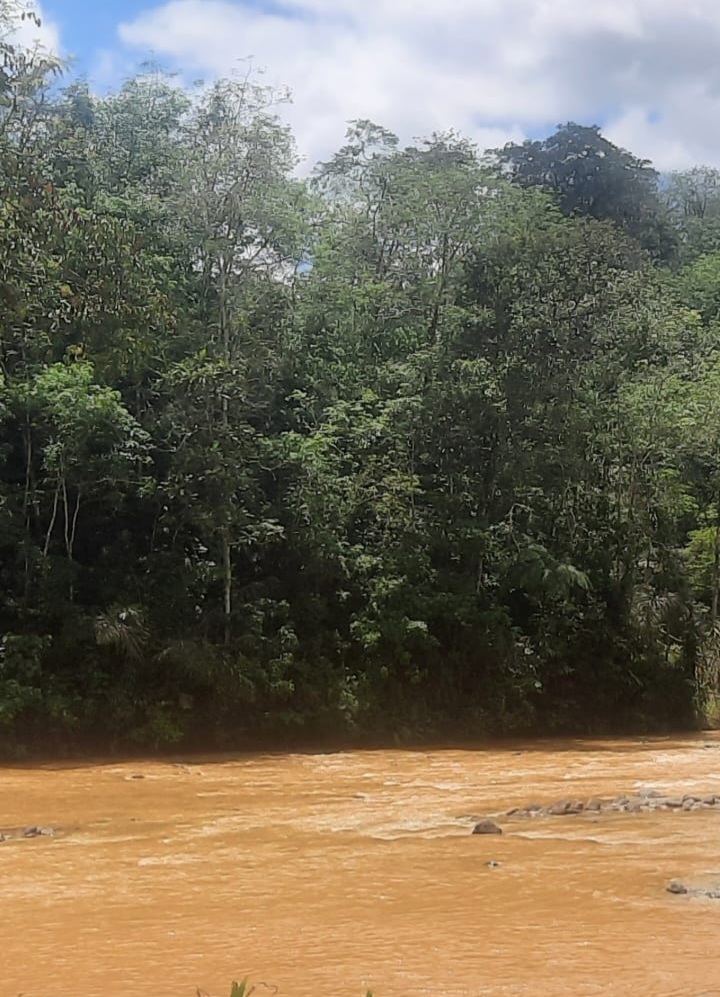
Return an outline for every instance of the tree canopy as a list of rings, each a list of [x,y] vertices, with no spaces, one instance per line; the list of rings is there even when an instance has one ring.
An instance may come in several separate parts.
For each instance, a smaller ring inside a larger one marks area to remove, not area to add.
[[[720,187],[715,171],[703,168],[661,179],[650,164],[611,144],[596,127],[565,124],[553,136],[485,154],[452,132],[409,145],[370,120],[351,124],[345,145],[306,180],[297,179],[294,140],[277,113],[284,96],[249,79],[188,91],[153,69],[100,98],[82,81],[57,86],[57,64],[41,51],[24,52],[0,32],[0,613],[0,747],[87,744],[245,743],[262,738],[473,736],[515,730],[595,730],[688,723],[717,692],[720,582],[720,425],[717,400],[720,365]]]

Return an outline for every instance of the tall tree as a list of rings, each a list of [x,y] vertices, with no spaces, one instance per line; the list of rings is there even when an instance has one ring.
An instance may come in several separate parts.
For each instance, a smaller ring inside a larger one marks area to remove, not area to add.
[[[520,144],[510,143],[493,154],[504,176],[522,187],[541,187],[551,192],[565,215],[582,215],[613,222],[637,238],[658,257],[665,258],[672,253],[672,235],[661,214],[658,196],[658,174],[649,163],[616,146],[604,137],[597,126],[585,126],[570,122],[557,128],[556,132],[544,140],[528,140]]]
[[[218,83],[199,99],[185,125],[186,155],[177,203],[184,237],[190,247],[195,274],[194,347],[187,357],[168,371],[167,386],[172,396],[172,424],[168,426],[169,441],[175,452],[166,483],[166,495],[208,526],[203,540],[219,553],[225,641],[231,641],[235,559],[277,528],[273,522],[265,522],[257,481],[260,459],[258,432],[267,418],[276,330],[264,323],[273,321],[284,281],[294,273],[303,246],[296,227],[301,188],[291,177],[295,156],[290,135],[274,114],[278,95],[249,81]]]
[[[714,253],[720,251],[720,171],[711,167],[695,167],[689,170],[673,172],[663,190],[662,195],[670,220],[676,231],[681,263],[690,263],[703,254]]]

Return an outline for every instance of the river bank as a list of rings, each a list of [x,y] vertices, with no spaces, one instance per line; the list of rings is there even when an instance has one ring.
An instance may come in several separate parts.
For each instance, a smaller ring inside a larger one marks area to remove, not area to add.
[[[539,724],[506,732],[481,725],[477,729],[446,723],[435,729],[422,727],[418,730],[402,726],[396,730],[364,730],[338,727],[322,732],[294,729],[272,728],[242,733],[225,728],[210,733],[201,731],[178,740],[149,744],[130,733],[123,735],[64,732],[16,727],[0,732],[0,765],[23,761],[40,764],[57,759],[72,761],[88,759],[127,760],[152,758],[172,760],[182,756],[209,756],[221,754],[353,752],[402,749],[410,751],[487,748],[512,749],[519,745],[550,742],[575,742],[587,740],[637,739],[640,743],[649,738],[698,736],[720,730],[720,713],[699,715],[683,722],[653,721],[612,723],[601,721],[590,725],[570,724],[560,728]]]

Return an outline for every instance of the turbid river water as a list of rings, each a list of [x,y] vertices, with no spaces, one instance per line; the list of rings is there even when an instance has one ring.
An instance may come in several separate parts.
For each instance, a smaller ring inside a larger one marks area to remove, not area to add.
[[[720,902],[666,893],[671,878],[720,878],[720,811],[621,813],[528,819],[502,818],[503,836],[472,836],[467,814],[492,814],[526,803],[647,791],[720,794],[720,736],[702,735],[690,738],[533,744],[482,750],[386,751],[114,763],[0,768],[0,830],[39,824],[57,827],[55,837],[11,838],[0,845],[0,995],[34,997],[195,997],[196,990],[227,997],[231,981],[247,975],[259,985],[255,997],[361,997],[371,987],[377,997],[600,997],[696,997],[720,994]]]

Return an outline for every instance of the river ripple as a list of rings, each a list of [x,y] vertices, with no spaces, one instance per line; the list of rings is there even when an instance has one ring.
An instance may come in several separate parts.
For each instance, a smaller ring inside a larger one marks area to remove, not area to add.
[[[226,997],[231,980],[244,977],[276,987],[279,997],[362,997],[369,986],[377,997],[702,997],[720,994],[720,903],[666,894],[669,879],[720,877],[720,813],[713,811],[591,815],[503,821],[503,837],[471,837],[469,814],[485,815],[536,802],[657,790],[664,793],[720,792],[720,738],[715,734],[678,739],[548,742],[473,750],[387,751],[251,756],[182,760],[0,768],[0,829],[40,824],[58,827],[58,835],[0,843],[0,975],[3,994],[30,997],[195,997],[196,989]]]

